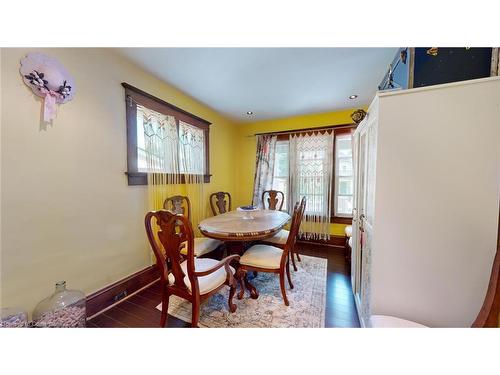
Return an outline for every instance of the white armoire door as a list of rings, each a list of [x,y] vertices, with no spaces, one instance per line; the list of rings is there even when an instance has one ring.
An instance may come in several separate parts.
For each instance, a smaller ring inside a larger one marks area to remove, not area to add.
[[[359,172],[358,173],[359,155],[359,135],[356,131],[353,135],[353,171],[354,175],[353,184],[353,197],[352,228],[351,251],[351,284],[353,293],[355,296],[358,291],[358,286],[359,284],[357,280],[358,274],[358,267],[359,259],[358,251],[359,247],[357,244],[358,240],[358,226],[357,228],[358,212],[357,191]]]
[[[363,324],[368,321],[370,314],[370,271],[373,231],[374,220],[375,184],[376,138],[377,123],[376,110],[371,107],[372,111],[368,117],[361,123],[356,131],[354,139],[355,171],[356,175],[355,182],[355,206],[356,210],[355,221],[353,224],[353,276],[353,288],[359,314]]]

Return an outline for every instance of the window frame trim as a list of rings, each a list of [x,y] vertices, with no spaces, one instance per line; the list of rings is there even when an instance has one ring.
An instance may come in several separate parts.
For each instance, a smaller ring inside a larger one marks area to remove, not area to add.
[[[125,82],[120,83],[125,89],[127,146],[127,170],[125,173],[128,179],[128,185],[131,186],[148,184],[146,172],[139,172],[138,167],[137,138],[137,110],[135,105],[131,105],[133,101],[155,111],[167,115],[174,116],[176,121],[177,127],[179,127],[179,120],[201,129],[204,131],[205,147],[205,172],[203,176],[204,183],[209,183],[212,175],[210,173],[210,151],[209,147],[210,141],[209,136],[211,123],[204,119],[182,109],[148,93],[133,86]],[[186,183],[186,174],[180,174],[180,183]]]
[[[350,127],[346,127],[338,130],[334,130],[333,153],[334,161],[333,165],[334,177],[331,202],[332,202],[331,213],[332,211],[331,222],[346,224],[352,224],[353,215],[339,215],[341,216],[335,214],[336,199],[336,189],[338,188],[336,183],[337,178],[335,174],[337,170],[337,159],[336,150],[337,136],[340,135],[351,134],[351,139],[355,130],[358,125],[354,124]],[[355,179],[354,172],[354,150],[352,150],[353,168],[353,184]],[[354,199],[354,192],[353,197]]]

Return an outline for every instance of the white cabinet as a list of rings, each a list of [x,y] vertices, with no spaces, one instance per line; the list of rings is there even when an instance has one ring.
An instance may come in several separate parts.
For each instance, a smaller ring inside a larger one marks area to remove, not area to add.
[[[496,77],[402,91],[377,94],[368,111],[368,115],[358,127],[354,137],[355,177],[355,211],[353,227],[352,270],[353,291],[362,323],[367,323],[370,315],[390,315],[432,326],[466,327],[470,325],[480,309],[486,289],[496,246],[500,189],[500,79]]]

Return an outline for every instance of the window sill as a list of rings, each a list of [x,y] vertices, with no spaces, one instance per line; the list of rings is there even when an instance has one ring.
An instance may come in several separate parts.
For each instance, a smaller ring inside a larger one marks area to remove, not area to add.
[[[148,185],[147,174],[148,173],[142,172],[125,172],[128,178],[128,185],[131,186],[144,185]],[[204,183],[210,183],[210,181],[212,174],[207,174],[209,175],[204,175]],[[183,184],[184,182],[185,184],[185,175],[181,175],[179,183]]]
[[[352,225],[352,217],[334,216],[330,218],[330,221],[331,223],[344,224]]]

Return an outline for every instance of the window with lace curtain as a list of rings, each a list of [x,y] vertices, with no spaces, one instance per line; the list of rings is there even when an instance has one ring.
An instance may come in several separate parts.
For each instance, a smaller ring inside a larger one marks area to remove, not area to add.
[[[209,157],[209,122],[185,111],[128,84],[122,83],[125,88],[127,127],[127,173],[129,185],[147,185],[147,173],[163,173],[180,176],[175,180],[182,184],[187,176],[203,176],[203,182],[210,182]]]
[[[309,137],[299,137],[295,138],[295,134],[307,134],[300,131],[294,134],[279,135],[276,144],[273,183],[273,189],[283,191],[285,195],[285,202],[293,205],[293,200],[305,195],[307,199],[306,214],[313,215],[324,215],[328,212],[331,221],[342,223],[349,223],[352,217],[353,199],[353,180],[352,128],[333,129],[332,140],[328,141],[328,137],[314,136],[311,132]]]

